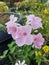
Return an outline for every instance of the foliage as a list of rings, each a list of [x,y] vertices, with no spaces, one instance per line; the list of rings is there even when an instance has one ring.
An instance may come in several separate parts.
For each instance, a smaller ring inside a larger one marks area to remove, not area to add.
[[[5,31],[6,29],[4,25],[0,24],[0,30],[1,30]]]
[[[23,61],[21,60],[25,59],[27,64],[30,65],[30,61],[34,59],[31,58],[34,58],[34,51],[33,51],[31,46],[27,46],[21,47],[21,48],[16,45],[14,41],[9,44],[8,45],[9,49],[10,50],[6,51],[8,50],[4,51],[3,56],[0,56],[0,58],[4,57],[3,58],[9,57],[11,64],[12,65],[13,64],[14,65],[15,62],[19,60]],[[9,51],[9,54],[8,52]],[[6,53],[5,54],[5,52],[6,52]],[[8,53],[8,54],[7,55],[7,53]],[[12,61],[13,61],[13,62],[12,63]]]
[[[6,3],[0,1],[0,12],[10,12],[10,10],[6,4]]]

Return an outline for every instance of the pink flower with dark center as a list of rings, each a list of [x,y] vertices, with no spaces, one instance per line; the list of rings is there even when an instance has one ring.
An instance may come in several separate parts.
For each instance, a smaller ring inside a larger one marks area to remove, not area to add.
[[[31,45],[33,41],[31,33],[31,29],[30,26],[22,26],[19,28],[18,29],[17,35],[18,37],[16,40],[16,44],[19,46],[23,46],[25,44],[27,45]]]
[[[36,48],[40,49],[42,46],[44,42],[44,38],[42,36],[40,32],[39,34],[35,35],[33,35],[33,41],[35,48]]]
[[[8,34],[11,34],[14,40],[17,38],[18,38],[18,34],[17,34],[20,26],[22,26],[16,23],[8,23],[6,26]],[[20,35],[19,34],[19,36],[20,36]]]
[[[30,26],[34,29],[40,28],[44,28],[42,26],[41,20],[42,22],[41,18],[37,17],[34,15],[29,15],[28,17],[27,15],[27,20],[26,24],[29,25],[27,24],[32,25]]]
[[[15,23],[10,23],[10,24],[6,26],[8,34],[12,34],[16,32],[17,31],[17,27]]]
[[[11,34],[14,40],[17,36],[18,26],[17,27],[16,23],[11,23],[7,25],[6,26],[8,34]]]
[[[15,16],[13,15],[10,16],[10,21],[6,23],[5,23],[7,30],[8,34],[11,34],[14,40],[15,39],[17,38],[17,36],[18,27],[22,26],[21,25],[17,23],[14,22],[17,21],[17,17],[13,17]]]

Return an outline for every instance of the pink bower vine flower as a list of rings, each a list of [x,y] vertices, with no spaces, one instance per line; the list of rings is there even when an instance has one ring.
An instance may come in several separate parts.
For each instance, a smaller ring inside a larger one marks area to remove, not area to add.
[[[28,25],[24,26],[21,26],[19,29],[17,34],[18,38],[16,40],[16,44],[21,47],[21,46],[26,45],[31,45],[33,41],[33,38],[31,34],[31,30],[30,26],[26,26]]]
[[[18,29],[17,28],[22,25],[19,24],[14,22],[17,21],[17,17],[13,17],[15,16],[13,15],[10,16],[10,21],[6,23],[5,23],[7,30],[8,34],[11,34],[13,38],[14,39],[15,39],[15,35],[16,35]]]
[[[42,46],[44,42],[44,38],[43,38],[41,33],[40,33],[36,35],[33,35],[33,42],[36,49],[37,47],[39,50]]]
[[[14,22],[17,21],[18,18],[13,15],[10,15],[10,22]]]
[[[6,26],[8,34],[11,34],[13,38],[14,39],[15,39],[17,34],[18,28],[17,24],[15,23],[9,23],[11,24],[7,24]]]
[[[29,15],[27,16],[27,20],[26,24],[30,24],[33,29],[42,28],[44,27],[42,27],[41,18],[37,17],[34,15]]]

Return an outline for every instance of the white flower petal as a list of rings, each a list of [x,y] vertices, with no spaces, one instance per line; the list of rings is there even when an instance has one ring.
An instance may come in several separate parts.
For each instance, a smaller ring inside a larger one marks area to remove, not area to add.
[[[18,62],[20,65],[20,60]]]
[[[22,65],[26,64],[25,63],[25,60],[23,60]]]
[[[19,65],[17,62],[15,65]]]

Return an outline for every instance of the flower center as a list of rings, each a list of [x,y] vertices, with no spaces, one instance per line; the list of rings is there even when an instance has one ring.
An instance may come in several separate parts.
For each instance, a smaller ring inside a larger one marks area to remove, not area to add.
[[[15,32],[17,31],[17,28],[15,27],[11,27],[9,28]]]
[[[40,38],[35,38],[34,41],[38,41],[39,39]]]
[[[26,36],[28,34],[25,32],[22,34]]]

